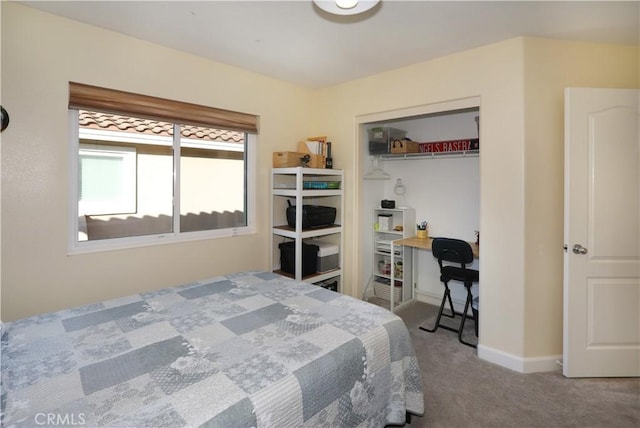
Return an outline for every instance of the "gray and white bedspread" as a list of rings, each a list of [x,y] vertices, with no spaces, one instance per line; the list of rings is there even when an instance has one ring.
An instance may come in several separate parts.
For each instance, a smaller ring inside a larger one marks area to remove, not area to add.
[[[420,374],[409,333],[401,318],[384,309],[319,287],[266,272],[246,272],[15,321],[2,327],[2,427],[64,426],[113,427],[300,427],[304,426],[377,427],[405,422],[405,412],[422,414],[424,405]]]

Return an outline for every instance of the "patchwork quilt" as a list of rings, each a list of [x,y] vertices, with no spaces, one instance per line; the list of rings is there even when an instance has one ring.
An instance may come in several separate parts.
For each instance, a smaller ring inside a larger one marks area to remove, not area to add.
[[[307,426],[374,427],[404,423],[407,412],[422,415],[424,408],[421,378],[409,333],[402,320],[386,309],[309,284],[268,272],[245,272],[19,320],[2,326],[1,357],[1,427],[65,426],[110,427],[303,427]]]

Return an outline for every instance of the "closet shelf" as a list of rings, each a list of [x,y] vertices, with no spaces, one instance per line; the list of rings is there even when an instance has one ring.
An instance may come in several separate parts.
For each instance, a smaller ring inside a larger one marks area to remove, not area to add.
[[[479,150],[469,150],[471,151],[451,152],[441,152],[419,153],[388,154],[377,155],[378,158],[385,161],[392,160],[417,159],[450,158],[479,157]]]

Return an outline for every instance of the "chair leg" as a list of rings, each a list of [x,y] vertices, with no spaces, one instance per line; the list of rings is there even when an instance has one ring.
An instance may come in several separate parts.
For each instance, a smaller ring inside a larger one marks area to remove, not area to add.
[[[475,336],[478,337],[478,331],[479,315],[478,310],[477,310],[472,307],[472,311],[474,319],[474,322]]]
[[[463,340],[462,336],[464,328],[465,323],[467,318],[467,311],[471,306],[473,297],[471,293],[471,284],[464,284],[467,289],[467,296],[464,309],[462,315],[462,320],[459,327],[458,332],[458,338],[460,342],[464,344],[473,348],[478,347],[474,344]],[[474,322],[476,322],[477,327],[477,319],[474,315]]]
[[[444,283],[445,287],[445,292],[442,299],[437,317],[433,328],[429,329],[420,325],[419,329],[429,332],[435,332],[439,327],[453,332],[458,333],[458,338],[460,342],[468,346],[475,348],[477,347],[475,344],[465,341],[462,337],[464,327],[467,317],[467,312],[471,306],[473,297],[471,293],[471,284],[465,284],[467,291],[467,296],[464,309],[462,313],[462,319],[458,328],[458,329],[440,323],[442,315],[452,318],[455,318],[456,313],[453,306],[450,290],[447,283]],[[451,316],[444,313],[444,308],[447,302],[448,300],[451,311]],[[473,315],[476,326],[476,337],[477,335],[477,316]]]
[[[438,314],[435,323],[434,327],[430,329],[420,326],[419,329],[429,332],[434,332],[440,327],[446,328],[446,326],[441,325],[440,320],[443,315],[451,318],[455,317],[455,313],[453,309],[453,306],[450,294],[450,290],[447,284],[445,282],[445,291],[440,305]],[[443,313],[445,305],[448,299],[450,306],[452,315],[448,315]]]
[[[446,292],[448,299],[450,310],[451,314],[449,315],[445,313],[442,314],[450,318],[455,318],[455,314],[456,315],[452,301],[451,294],[447,284],[445,284]]]

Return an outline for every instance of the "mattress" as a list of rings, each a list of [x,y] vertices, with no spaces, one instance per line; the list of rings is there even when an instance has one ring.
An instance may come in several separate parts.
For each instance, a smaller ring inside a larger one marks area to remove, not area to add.
[[[422,415],[424,407],[421,377],[408,330],[400,318],[385,309],[326,289],[268,272],[255,271],[232,274],[165,289],[22,319],[2,325],[1,359],[2,403],[2,427],[64,426],[129,427],[232,427],[379,426],[404,423],[407,413]]]

